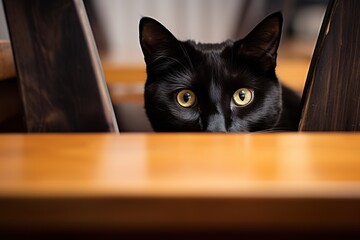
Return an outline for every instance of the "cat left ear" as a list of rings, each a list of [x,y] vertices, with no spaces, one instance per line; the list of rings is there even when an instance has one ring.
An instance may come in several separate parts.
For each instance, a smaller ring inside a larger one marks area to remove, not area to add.
[[[179,42],[172,33],[168,30],[160,23],[154,19],[148,17],[144,17],[140,20],[139,29],[140,39],[140,43],[143,53],[145,57],[145,61],[148,63],[152,61],[158,57],[156,56],[170,56],[174,57],[181,53],[181,49],[179,46]]]
[[[277,12],[272,14],[267,17],[261,22],[243,39],[237,42],[240,53],[245,55],[252,56],[258,58],[264,57],[266,58],[270,58],[275,65],[276,59],[277,51],[280,41],[282,29],[283,19],[281,12]]]

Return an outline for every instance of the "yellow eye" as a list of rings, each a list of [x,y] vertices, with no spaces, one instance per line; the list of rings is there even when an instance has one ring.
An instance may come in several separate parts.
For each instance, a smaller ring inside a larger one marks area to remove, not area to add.
[[[253,91],[249,89],[245,88],[239,88],[233,95],[233,99],[236,105],[241,106],[245,106],[249,104],[252,101],[253,97]]]
[[[177,95],[177,101],[179,104],[181,106],[186,108],[190,107],[194,105],[196,100],[196,96],[192,91],[188,90],[181,90]]]

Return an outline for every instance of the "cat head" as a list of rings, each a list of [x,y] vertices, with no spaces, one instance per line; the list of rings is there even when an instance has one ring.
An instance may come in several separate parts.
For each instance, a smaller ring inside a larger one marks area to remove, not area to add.
[[[244,38],[236,41],[229,40],[218,44],[205,44],[192,41],[179,41],[173,34],[157,21],[151,18],[145,17],[141,19],[139,28],[140,36],[140,43],[146,64],[147,76],[145,87],[145,109],[154,131],[177,131],[240,132],[260,131],[270,129],[275,126],[280,117],[282,101],[281,96],[281,88],[275,73],[277,51],[280,41],[282,26],[282,14],[278,12],[269,16],[262,21]]]

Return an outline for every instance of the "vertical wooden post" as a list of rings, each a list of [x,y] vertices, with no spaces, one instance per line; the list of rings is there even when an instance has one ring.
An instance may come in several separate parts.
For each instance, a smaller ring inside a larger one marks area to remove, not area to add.
[[[313,56],[305,86],[302,102],[302,115],[299,127],[300,131],[360,131],[360,20],[359,16],[360,8],[360,1],[356,0],[332,0],[329,4],[322,26]]]
[[[11,39],[26,121],[28,132],[117,132],[118,130],[112,106],[103,74],[98,54],[82,0],[3,0]]]

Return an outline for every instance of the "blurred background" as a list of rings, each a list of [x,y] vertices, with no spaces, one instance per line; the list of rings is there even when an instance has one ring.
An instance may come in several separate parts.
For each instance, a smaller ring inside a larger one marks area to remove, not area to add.
[[[214,43],[223,41],[227,39],[238,39],[243,37],[259,22],[266,16],[276,11],[283,11],[285,22],[284,28],[285,38],[313,43],[316,39],[326,6],[327,0],[220,0],[109,0],[105,1],[91,0],[92,4],[98,15],[101,27],[107,40],[108,52],[107,56],[112,62],[123,65],[136,65],[143,64],[142,54],[139,50],[138,37],[138,24],[141,16],[150,16],[160,21],[177,37],[182,40],[192,39],[196,41]],[[300,55],[310,55],[311,52],[298,51]]]
[[[84,0],[95,39],[101,58],[106,80],[118,119],[122,119],[119,125],[121,131],[151,131],[150,127],[146,120],[143,109],[143,87],[146,77],[144,62],[138,39],[138,24],[141,17],[150,16],[157,19],[164,25],[180,40],[192,39],[198,42],[216,43],[229,39],[239,39],[243,37],[258,23],[266,16],[276,11],[282,11],[284,16],[284,24],[282,40],[280,45],[279,52],[277,73],[282,82],[291,87],[301,94],[304,86],[309,65],[318,34],[327,5],[328,0],[191,0]],[[0,7],[0,39],[9,39],[3,10],[2,1]]]

